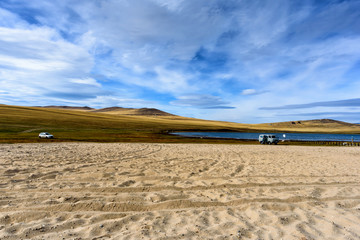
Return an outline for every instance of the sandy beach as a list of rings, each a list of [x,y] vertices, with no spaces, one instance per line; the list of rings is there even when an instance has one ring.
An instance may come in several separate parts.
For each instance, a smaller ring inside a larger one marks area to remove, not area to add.
[[[360,147],[320,147],[248,145],[167,144],[78,143],[51,143],[47,144],[0,144],[0,239],[299,239],[360,239]]]

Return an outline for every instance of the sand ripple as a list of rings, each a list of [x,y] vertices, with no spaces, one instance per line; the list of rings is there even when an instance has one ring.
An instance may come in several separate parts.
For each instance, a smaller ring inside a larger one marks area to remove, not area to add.
[[[24,144],[0,145],[0,239],[303,239],[360,239],[360,147],[309,147],[291,146],[172,144],[139,144],[59,143],[49,144]]]

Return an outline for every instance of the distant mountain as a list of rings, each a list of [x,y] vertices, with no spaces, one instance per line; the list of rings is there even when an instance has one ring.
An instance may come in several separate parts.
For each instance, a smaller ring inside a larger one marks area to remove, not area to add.
[[[127,115],[131,115],[150,116],[175,116],[175,115],[162,111],[158,109],[152,108],[139,108],[141,109],[133,108],[129,108],[113,107],[109,107],[111,108],[106,108],[94,110],[91,112],[98,112],[112,114]]]
[[[80,107],[74,106],[59,106],[51,105],[49,106],[41,106],[44,108],[50,108],[61,109],[76,110],[83,110],[87,111],[92,110],[94,109],[87,106]]]
[[[295,124],[316,125],[336,125],[349,126],[353,126],[356,124],[341,121],[337,120],[329,119],[317,119],[313,120],[297,121],[296,122],[295,120]],[[292,125],[294,122],[291,122]]]
[[[174,115],[169,113],[153,108],[140,108],[139,110],[138,108],[136,112],[140,115],[146,115],[163,116],[176,116]]]
[[[131,108],[115,107],[111,107],[99,109],[96,109],[85,106],[84,107],[64,106],[44,106],[44,108],[52,108],[59,109],[76,110],[92,112],[103,113],[117,115],[127,115],[148,116],[177,116],[154,108]]]
[[[120,111],[125,111],[134,109],[135,108],[131,108],[115,107],[107,107],[109,108],[95,109],[91,112],[105,112]]]
[[[331,119],[317,119],[313,120],[307,120],[283,122],[267,123],[255,125],[259,128],[268,129],[273,129],[277,131],[284,131],[307,132],[326,132],[331,133],[341,131],[359,131],[359,124],[350,123]]]
[[[330,123],[331,124],[336,124],[350,126],[356,125],[354,123],[350,123],[342,121],[330,119],[321,119],[317,120],[309,120],[309,122],[324,124]]]

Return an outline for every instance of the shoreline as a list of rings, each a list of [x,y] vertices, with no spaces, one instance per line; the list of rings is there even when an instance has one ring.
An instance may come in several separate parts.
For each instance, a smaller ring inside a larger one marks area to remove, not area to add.
[[[306,144],[308,145],[312,145],[321,146],[325,145],[348,146],[360,146],[360,141],[356,141],[336,140],[296,140],[284,139],[280,139],[279,143],[277,144],[284,145],[288,144],[295,145],[297,144],[302,145]],[[259,144],[259,141],[254,139],[250,139],[230,138],[221,137],[199,136],[189,136],[173,133],[167,133],[170,135],[178,136],[183,138],[196,139],[206,139],[227,140],[233,140],[241,142],[255,144]]]

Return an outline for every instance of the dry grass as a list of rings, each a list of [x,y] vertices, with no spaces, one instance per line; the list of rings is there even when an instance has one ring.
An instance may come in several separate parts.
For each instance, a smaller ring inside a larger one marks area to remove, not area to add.
[[[298,132],[321,133],[347,133],[351,134],[360,133],[360,124],[353,124],[334,120],[328,119],[320,119],[318,120],[295,121],[289,122],[284,122],[264,124],[258,124],[254,126],[258,129],[269,130],[273,130],[276,132]]]
[[[52,141],[85,141],[108,142],[209,142],[213,143],[224,142],[229,143],[240,142],[236,140],[192,139],[185,139],[181,137],[165,134],[171,131],[226,131],[249,132],[313,132],[336,133],[360,133],[360,125],[344,123],[335,121],[303,121],[295,124],[289,123],[257,124],[244,124],[228,122],[214,121],[209,121],[170,115],[166,116],[154,115],[128,115],[130,111],[117,111],[93,112],[93,110],[75,109],[65,109],[34,107],[28,107],[0,105],[0,142],[31,142],[44,141],[37,138],[38,133],[42,131],[47,131],[53,133],[57,139]]]

